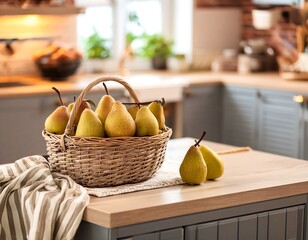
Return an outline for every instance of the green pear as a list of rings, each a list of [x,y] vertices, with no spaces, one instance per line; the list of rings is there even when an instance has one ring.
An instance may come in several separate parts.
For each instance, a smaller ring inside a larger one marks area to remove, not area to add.
[[[209,180],[213,180],[218,178],[222,176],[224,172],[224,165],[222,160],[218,155],[218,154],[208,147],[202,144],[200,144],[200,150],[201,152],[208,169],[207,178]]]
[[[96,113],[92,110],[88,108],[85,108],[81,114],[80,119],[78,123],[76,131],[75,136],[80,137],[104,137],[104,130],[103,125],[100,120]]]
[[[77,126],[78,123],[82,112],[83,112],[83,110],[87,108],[91,109],[91,107],[89,103],[85,100],[84,99],[81,103],[81,104],[78,110],[75,118],[74,121],[73,125]],[[68,105],[68,109],[69,113],[71,113],[75,104],[74,102]]]
[[[205,134],[205,132],[204,132],[200,139],[196,142],[196,144],[190,147],[186,153],[184,158],[180,166],[179,172],[181,177],[184,182],[192,185],[196,184],[200,184],[204,182],[206,180],[207,172],[207,167],[204,160],[201,152],[199,143],[200,143]]]
[[[69,114],[68,110],[66,106],[59,106],[46,118],[45,123],[45,130],[48,132],[56,134],[63,134],[64,132],[69,119]]]
[[[100,100],[95,111],[98,115],[99,118],[104,125],[107,116],[111,110],[112,106],[115,101],[115,99],[110,95],[104,95]]]
[[[154,115],[147,106],[142,106],[138,111],[136,115],[135,124],[136,122],[136,135],[139,136],[150,136],[157,135],[159,132],[159,127],[158,122]]]
[[[155,101],[149,104],[149,108],[156,118],[159,124],[159,129],[163,129],[165,126],[165,118],[163,106],[163,103],[159,101]]]
[[[128,108],[128,112],[130,113],[134,120],[136,119],[136,115],[139,109],[139,106],[136,104],[133,105]]]
[[[106,134],[110,137],[125,137],[134,136],[136,131],[136,125],[134,120],[130,114],[127,110],[127,109],[121,102],[117,101],[115,101],[112,106],[111,110],[107,116],[105,122],[105,130]]]

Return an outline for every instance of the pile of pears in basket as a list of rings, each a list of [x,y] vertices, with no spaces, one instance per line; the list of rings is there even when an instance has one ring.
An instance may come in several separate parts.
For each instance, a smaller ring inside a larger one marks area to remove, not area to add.
[[[130,137],[137,136],[139,137],[156,135],[165,129],[165,118],[163,106],[164,104],[164,99],[145,103],[123,103],[114,99],[109,93],[107,88],[104,84],[107,95],[103,95],[96,107],[93,111],[91,105],[95,105],[92,101],[83,99],[77,111],[73,124],[73,135],[77,137]],[[65,130],[73,110],[75,102],[70,103],[67,107],[62,102],[60,93],[56,88],[52,88],[57,92],[62,105],[56,108],[45,120],[45,130],[50,133],[57,134],[63,134]]]

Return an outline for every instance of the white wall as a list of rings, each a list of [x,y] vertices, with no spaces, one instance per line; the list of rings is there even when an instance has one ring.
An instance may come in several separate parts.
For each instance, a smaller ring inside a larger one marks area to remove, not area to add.
[[[240,41],[241,33],[241,10],[238,8],[195,8],[193,14],[192,53],[193,62],[196,67],[204,68],[208,68],[212,59],[222,52],[223,49],[228,48],[233,48],[238,49]]]

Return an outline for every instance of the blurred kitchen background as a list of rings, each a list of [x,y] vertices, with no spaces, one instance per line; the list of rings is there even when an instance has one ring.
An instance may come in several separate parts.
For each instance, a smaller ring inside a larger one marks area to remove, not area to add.
[[[75,48],[82,56],[81,65],[78,69],[78,73],[91,72],[109,72],[131,70],[148,70],[153,68],[150,57],[141,52],[145,39],[144,35],[158,34],[172,42],[172,54],[168,55],[168,69],[177,71],[196,70],[223,71],[255,72],[285,70],[297,60],[299,53],[307,51],[305,3],[299,0],[171,0],[74,0],[1,0],[0,5],[0,75],[36,75],[40,74],[34,62],[35,54],[40,50],[52,43],[65,49]],[[97,55],[89,53],[89,45],[99,42],[103,50]],[[182,59],[182,65],[178,64]]]

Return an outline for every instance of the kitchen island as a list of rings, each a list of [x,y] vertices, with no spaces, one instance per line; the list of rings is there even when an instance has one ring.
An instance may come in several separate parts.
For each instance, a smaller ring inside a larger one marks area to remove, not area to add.
[[[180,185],[107,197],[103,198],[91,197],[90,203],[86,209],[83,219],[75,239],[114,239],[149,240],[182,239],[191,240],[208,239],[212,240],[233,239],[308,239],[307,232],[308,161],[300,160],[252,150],[250,151],[233,153],[221,155],[225,165],[225,172],[222,178],[215,181],[207,181],[203,184],[198,186]],[[187,150],[194,142],[191,138],[172,139],[168,144],[166,159],[171,158],[181,162]],[[208,146],[217,151],[229,150],[235,147],[211,142],[205,142]]]

